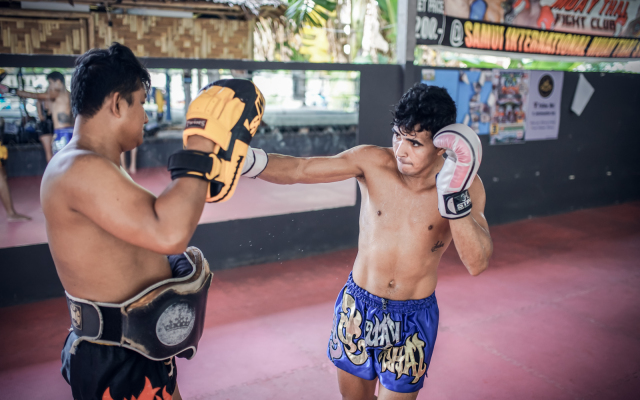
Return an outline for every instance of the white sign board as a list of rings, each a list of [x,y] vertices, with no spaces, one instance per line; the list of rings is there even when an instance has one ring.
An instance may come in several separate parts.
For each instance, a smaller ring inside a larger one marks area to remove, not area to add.
[[[525,140],[528,141],[557,139],[559,131],[560,117],[561,110],[560,109],[562,93],[564,72],[558,71],[530,71],[530,81],[526,123],[526,129]]]

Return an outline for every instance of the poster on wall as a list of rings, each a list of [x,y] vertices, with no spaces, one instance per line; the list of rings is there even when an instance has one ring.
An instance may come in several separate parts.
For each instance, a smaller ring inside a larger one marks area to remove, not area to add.
[[[640,0],[617,1],[611,0],[477,0],[470,1],[450,0],[418,0],[415,34],[417,44],[445,46],[462,49],[475,49],[502,52],[582,57],[617,58],[640,58]]]
[[[445,88],[456,104],[457,115],[456,122],[469,126],[479,135],[490,134],[490,144],[513,144],[528,141],[558,139],[561,99],[564,73],[559,71],[487,70],[466,70],[422,69],[421,83]]]
[[[493,92],[495,99],[492,109],[492,116],[490,134],[490,144],[507,144],[524,143],[527,118],[527,103],[529,91],[529,72],[517,70],[494,70],[493,83]]]
[[[471,127],[478,135],[484,135],[489,134],[491,119],[491,106],[493,102],[492,84],[493,74],[491,70],[470,70],[466,71],[456,70],[446,70],[422,69],[422,83],[429,85],[442,87],[446,89],[456,104],[457,114],[456,122],[464,124]]]
[[[560,110],[564,73],[559,71],[530,71],[530,84],[528,112],[526,120],[526,141],[543,140],[549,140],[558,138],[560,120]]]

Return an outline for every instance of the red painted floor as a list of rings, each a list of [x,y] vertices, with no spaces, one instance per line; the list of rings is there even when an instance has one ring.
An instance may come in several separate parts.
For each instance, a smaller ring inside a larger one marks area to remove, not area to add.
[[[640,202],[492,227],[495,253],[489,270],[475,278],[466,273],[452,246],[442,260],[437,294],[440,308],[441,324],[428,379],[418,399],[640,399]],[[186,399],[340,399],[334,368],[326,357],[333,303],[349,272],[357,251],[349,250],[310,258],[216,272],[210,294],[206,328],[197,356],[191,362],[180,359],[178,381]],[[59,372],[59,352],[69,324],[64,298],[39,303],[0,309],[0,384],[3,399],[70,399],[70,391]]]
[[[232,199],[220,204],[206,204],[199,223],[208,223],[294,213],[356,205],[356,186],[355,179],[325,184],[303,185],[276,185],[257,179],[242,178]],[[47,242],[44,217],[40,203],[40,177],[9,178],[9,184],[15,208],[18,212],[32,217],[32,221],[20,222],[7,222],[4,208],[0,206],[0,248],[20,246]],[[140,170],[133,177],[136,182],[158,196],[172,180],[166,168],[149,168]]]

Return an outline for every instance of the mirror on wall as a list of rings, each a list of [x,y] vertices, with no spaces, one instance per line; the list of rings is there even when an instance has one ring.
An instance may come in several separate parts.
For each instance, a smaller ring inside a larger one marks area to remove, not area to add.
[[[165,166],[169,155],[181,148],[186,108],[202,87],[219,79],[240,78],[253,80],[265,96],[266,106],[263,121],[251,144],[268,152],[302,157],[335,155],[357,145],[360,73],[355,71],[253,70],[205,69],[174,69],[150,68],[151,86],[144,106],[149,118],[144,130],[145,141],[135,152],[128,152],[124,158],[124,166],[136,182],[156,194],[160,194],[171,180]],[[314,185],[275,185],[263,181],[243,178],[232,199],[223,204],[207,204],[200,223],[208,223],[351,206],[356,204],[356,180]],[[12,194],[16,200],[35,213],[41,213],[37,188],[46,163],[41,140],[38,106],[37,100],[25,99],[3,94],[0,98],[0,117],[4,123],[0,139],[9,151],[9,158],[4,165],[14,189]],[[73,69],[29,68],[4,68],[6,72],[3,84],[32,92],[46,92],[48,84],[46,77],[52,71],[61,72],[65,77],[66,88],[70,89]],[[25,231],[0,221],[0,246],[47,242],[42,218],[39,227]]]

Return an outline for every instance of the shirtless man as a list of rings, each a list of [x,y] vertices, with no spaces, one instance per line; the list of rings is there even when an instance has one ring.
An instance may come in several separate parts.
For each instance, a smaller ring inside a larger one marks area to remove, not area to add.
[[[48,73],[47,78],[49,85],[46,93],[37,93],[20,90],[3,85],[0,85],[0,93],[6,93],[13,94],[23,98],[31,98],[46,102],[48,110],[52,117],[54,130],[53,147],[53,154],[55,154],[63,148],[71,139],[74,129],[74,121],[71,111],[71,94],[66,88],[64,75],[57,71]]]
[[[265,153],[258,149],[249,150],[247,163],[254,166],[244,175],[280,184],[335,182],[356,177],[362,195],[358,255],[346,285],[339,295],[335,307],[333,327],[328,349],[328,357],[338,368],[338,380],[343,399],[373,399],[377,379],[381,382],[378,399],[415,399],[423,385],[436,338],[439,314],[435,295],[438,262],[453,239],[460,257],[471,275],[477,275],[486,269],[492,252],[492,243],[484,214],[485,192],[480,177],[474,179],[481,157],[480,141],[471,128],[455,123],[456,110],[454,102],[444,89],[418,83],[402,97],[395,110],[391,149],[367,145],[359,146],[332,157],[299,158]]]
[[[227,126],[242,125],[236,112],[238,103],[251,113],[251,107],[234,98],[234,109],[229,111],[229,96],[221,99],[204,89],[190,106],[187,115],[211,101],[217,101],[216,115],[200,113],[199,124],[212,129],[185,130],[185,149],[175,153],[183,157],[177,170],[170,157],[170,169],[174,180],[158,198],[133,181],[120,166],[120,154],[143,143],[143,126],[149,120],[143,107],[150,82],[150,75],[127,47],[115,43],[108,49],[93,49],[78,58],[72,82],[71,98],[76,119],[73,138],[49,163],[42,180],[41,198],[50,248],[58,274],[67,293],[72,328],[62,351],[62,375],[71,386],[74,400],[117,400],[136,398],[182,399],[177,387],[175,358],[156,355],[191,339],[196,325],[202,334],[207,285],[199,286],[198,293],[204,288],[204,306],[194,311],[182,308],[193,296],[194,286],[187,287],[188,293],[168,308],[156,308],[147,295],[139,300],[133,296],[157,286],[159,290],[193,273],[199,251],[186,247],[197,226],[205,201],[211,194],[211,180],[190,164],[193,157],[208,160],[210,169],[215,150],[229,143],[214,142],[218,129],[228,136]],[[135,326],[132,316],[138,309],[144,312],[141,318],[154,317],[157,323]],[[141,335],[153,335],[147,344],[126,335],[134,330]],[[242,81],[249,84],[255,99],[257,91],[251,82]],[[155,297],[163,301],[163,307],[167,307],[167,297]],[[163,337],[162,325],[170,332]],[[166,314],[170,307],[175,313]],[[89,333],[92,323],[96,329]],[[178,296],[168,292],[166,296]]]

